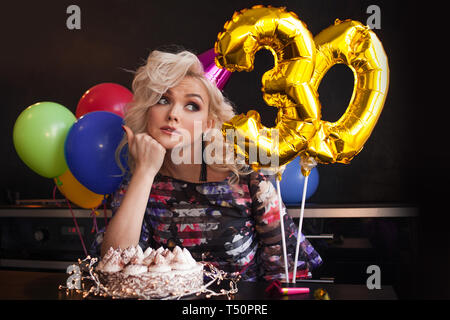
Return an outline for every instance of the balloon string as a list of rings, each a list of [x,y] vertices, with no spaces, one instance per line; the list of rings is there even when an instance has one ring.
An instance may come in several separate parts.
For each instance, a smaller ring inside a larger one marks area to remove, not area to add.
[[[57,186],[55,185],[53,189],[53,194],[52,192],[53,197],[53,200],[56,200],[56,192]]]
[[[276,180],[278,197],[279,208],[281,236],[282,236],[282,244],[283,250],[284,262],[286,282],[289,282],[289,277],[288,266],[287,257],[286,242],[285,237],[284,220],[282,208],[282,203],[280,189],[279,176]]]
[[[96,210],[94,209],[92,209],[91,215],[93,218],[93,227],[91,231],[91,233],[93,233],[95,229],[96,233],[98,233],[98,227],[96,217]]]
[[[83,239],[83,238],[80,231],[78,226],[77,221],[70,205],[70,203],[66,197],[66,202],[72,215],[73,220],[79,237],[84,251],[86,257],[88,255],[87,252]]]
[[[56,183],[53,189],[53,200],[55,201],[56,205],[56,206],[61,207],[61,203],[57,202],[56,201],[56,194],[57,186]]]
[[[301,240],[303,219],[304,213],[305,201],[309,175],[307,175],[304,179],[303,192],[301,208],[300,214],[300,218],[298,230],[297,240],[295,258],[293,275],[292,279],[292,283],[295,283],[296,281],[297,261],[298,263],[299,248]]]
[[[103,201],[104,216],[105,224],[105,228],[107,227],[108,223],[107,216],[106,201],[106,195]]]

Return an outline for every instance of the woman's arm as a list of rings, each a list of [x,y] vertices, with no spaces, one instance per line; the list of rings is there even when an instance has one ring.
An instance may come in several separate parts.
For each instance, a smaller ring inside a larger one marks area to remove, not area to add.
[[[101,255],[103,256],[110,247],[116,248],[120,247],[124,249],[138,244],[144,215],[145,214],[149,196],[153,182],[154,176],[136,171],[133,176],[130,182],[126,193],[118,210],[108,224],[108,226],[104,236],[101,248]]]
[[[115,248],[120,247],[124,249],[138,244],[144,215],[146,211],[148,200],[153,183],[154,177],[161,167],[163,162],[166,151],[160,144],[149,135],[145,133],[134,135],[130,128],[123,126],[127,135],[129,151],[135,161],[136,167],[130,182],[126,193],[119,208],[109,223],[104,236],[101,248],[102,257],[107,251],[111,247]]]

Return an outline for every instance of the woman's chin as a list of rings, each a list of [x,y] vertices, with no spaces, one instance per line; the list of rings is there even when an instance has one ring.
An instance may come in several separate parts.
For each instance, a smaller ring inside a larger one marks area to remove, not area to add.
[[[183,146],[184,145],[180,142],[172,141],[168,141],[164,139],[160,139],[162,140],[157,140],[166,150],[170,150],[182,148]]]
[[[153,138],[162,146],[166,149],[171,149],[175,147],[180,144],[180,141],[182,141],[182,137],[180,135],[179,137],[173,136],[157,136]]]

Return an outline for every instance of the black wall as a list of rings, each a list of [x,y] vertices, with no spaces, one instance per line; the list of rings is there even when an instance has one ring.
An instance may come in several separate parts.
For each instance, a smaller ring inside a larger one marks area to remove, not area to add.
[[[200,54],[212,47],[224,24],[236,10],[250,7],[258,2],[250,1],[65,1],[13,2],[2,6],[3,16],[0,23],[2,45],[0,83],[2,112],[0,129],[1,143],[0,172],[4,203],[6,191],[19,192],[21,198],[50,198],[54,184],[52,180],[41,177],[29,169],[20,159],[14,149],[12,135],[15,119],[27,106],[40,101],[52,101],[60,103],[75,113],[77,102],[86,89],[103,82],[115,82],[130,88],[133,75],[126,70],[135,70],[144,60],[151,49],[175,43]],[[415,102],[412,85],[411,56],[408,50],[407,33],[411,16],[409,7],[395,1],[337,1],[327,0],[317,1],[267,1],[274,6],[285,6],[296,13],[308,26],[313,36],[332,24],[336,18],[357,20],[365,23],[370,14],[366,13],[368,5],[377,4],[381,9],[381,29],[375,31],[382,41],[389,60],[391,74],[388,98],[375,130],[362,151],[349,165],[336,164],[319,166],[320,182],[318,190],[310,201],[316,203],[378,203],[382,202],[415,203],[417,199],[417,158],[414,140],[414,118],[412,110]],[[252,108],[259,112],[265,125],[272,126],[276,115],[276,109],[265,105],[260,91],[262,74],[271,68],[273,60],[268,50],[257,53],[255,72],[234,74],[225,88],[225,94],[236,106],[239,114]],[[332,68],[325,77],[319,89],[324,120],[336,121],[345,110],[353,89],[353,75],[346,66],[339,65]],[[81,8],[81,30],[68,30],[66,26],[66,7],[75,3]]]

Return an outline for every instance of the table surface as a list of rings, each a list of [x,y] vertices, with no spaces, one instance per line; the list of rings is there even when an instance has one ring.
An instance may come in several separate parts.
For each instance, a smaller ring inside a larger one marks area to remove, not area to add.
[[[81,299],[81,295],[77,294],[66,294],[66,290],[60,290],[58,285],[64,285],[69,274],[50,272],[40,272],[5,270],[0,270],[0,300],[68,300],[66,299],[75,300]],[[297,286],[310,287],[310,294],[303,294],[287,296],[277,296],[264,292],[269,283],[265,282],[251,282],[239,281],[238,286],[239,291],[234,298],[236,300],[309,300],[314,299],[314,291],[319,288],[322,288],[328,292],[331,300],[393,300],[398,299],[392,286],[383,286],[379,289],[369,290],[365,285],[343,284],[315,283],[298,283]],[[226,297],[214,297],[214,299],[226,299]]]

